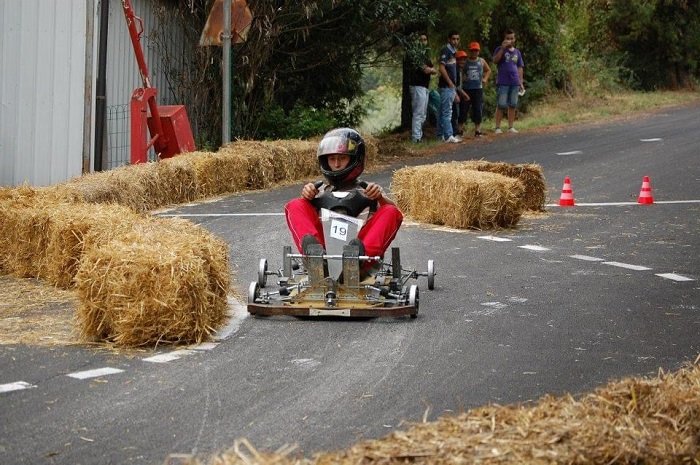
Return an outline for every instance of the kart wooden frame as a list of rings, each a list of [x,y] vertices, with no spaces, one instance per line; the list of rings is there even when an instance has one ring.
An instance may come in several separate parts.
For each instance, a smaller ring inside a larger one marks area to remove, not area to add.
[[[416,319],[419,308],[419,290],[416,284],[408,285],[408,280],[427,277],[429,290],[434,288],[435,269],[433,260],[429,260],[427,271],[406,270],[401,267],[400,252],[397,247],[391,248],[392,262],[386,264],[380,256],[360,256],[358,246],[344,245],[342,255],[325,254],[323,248],[319,245],[308,250],[308,254],[292,254],[290,245],[283,248],[283,267],[277,271],[269,271],[267,259],[259,260],[258,279],[249,284],[247,312],[256,316],[286,315],[312,317],[395,317],[408,316]],[[342,260],[342,272],[338,279],[329,276],[327,270],[329,260]],[[277,276],[278,290],[267,290],[267,276]],[[373,262],[370,272],[360,272],[367,261]]]

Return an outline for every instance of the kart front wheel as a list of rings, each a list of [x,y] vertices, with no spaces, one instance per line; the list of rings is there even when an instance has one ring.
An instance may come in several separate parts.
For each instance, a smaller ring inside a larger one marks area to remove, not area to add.
[[[262,258],[259,262],[257,283],[258,283],[260,287],[264,288],[266,286],[267,276],[268,264],[266,259]]]
[[[408,300],[409,305],[413,306],[414,307],[415,307],[417,311],[419,307],[419,291],[418,286],[414,284],[415,285],[411,285],[409,289]]]
[[[250,283],[248,290],[248,302],[249,304],[254,303],[259,296],[260,294],[260,287],[258,282],[254,281]]]

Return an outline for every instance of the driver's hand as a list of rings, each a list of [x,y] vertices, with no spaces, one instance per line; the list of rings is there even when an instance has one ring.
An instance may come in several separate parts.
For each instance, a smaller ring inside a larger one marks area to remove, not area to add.
[[[380,199],[383,195],[383,188],[379,185],[373,182],[369,182],[365,190],[365,196],[372,200],[376,200]]]
[[[319,192],[317,188],[315,187],[314,183],[308,183],[303,186],[301,193],[301,196],[307,200],[313,200]]]

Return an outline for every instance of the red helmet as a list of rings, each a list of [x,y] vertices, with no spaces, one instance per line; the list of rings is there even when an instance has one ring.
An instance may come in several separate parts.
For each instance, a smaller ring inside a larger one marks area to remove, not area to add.
[[[338,187],[349,184],[356,180],[364,170],[365,150],[365,143],[362,137],[356,130],[349,128],[339,128],[332,130],[325,134],[318,147],[317,155],[320,169],[329,184]],[[334,171],[330,168],[327,156],[333,154],[344,154],[350,156],[350,161],[346,167],[341,170]]]
[[[458,59],[463,58],[467,58],[468,56],[468,55],[465,51],[461,50],[458,50],[455,54],[455,58]]]

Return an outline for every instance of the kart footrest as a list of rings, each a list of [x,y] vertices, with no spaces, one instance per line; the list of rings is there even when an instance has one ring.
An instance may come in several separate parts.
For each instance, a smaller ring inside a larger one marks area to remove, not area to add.
[[[346,245],[343,249],[343,258],[342,262],[343,270],[343,281],[346,286],[352,289],[359,287],[360,279],[359,247],[354,245]]]

